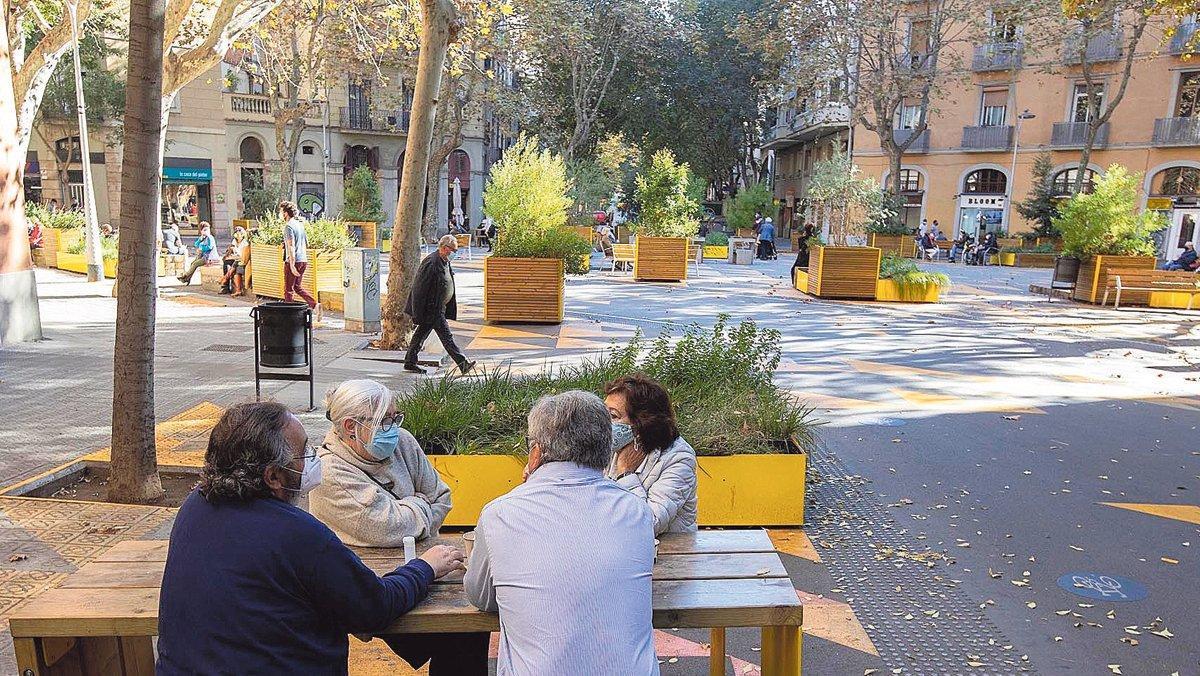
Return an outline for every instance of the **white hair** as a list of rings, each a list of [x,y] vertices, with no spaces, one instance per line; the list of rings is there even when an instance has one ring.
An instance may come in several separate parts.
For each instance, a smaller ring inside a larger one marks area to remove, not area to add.
[[[324,401],[328,419],[336,425],[347,418],[356,420],[373,429],[377,428],[394,398],[392,391],[384,385],[376,381],[368,379],[346,380],[326,394]]]
[[[453,234],[448,234],[440,237],[438,244],[439,248],[448,248],[457,249],[457,239]]]
[[[601,399],[593,393],[576,390],[569,390],[556,395],[545,395],[536,402],[528,415],[527,426],[529,439],[540,446],[543,463],[567,461],[602,470],[607,467],[611,459],[611,420],[607,407]]]

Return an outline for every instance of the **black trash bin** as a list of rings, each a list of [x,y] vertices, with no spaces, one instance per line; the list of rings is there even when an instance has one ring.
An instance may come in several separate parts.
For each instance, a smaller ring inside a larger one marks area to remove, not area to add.
[[[260,304],[251,309],[251,314],[255,320],[255,364],[256,398],[261,396],[260,380],[276,380],[309,381],[310,411],[314,404],[314,378],[311,354],[312,332],[312,310],[303,302],[274,301]],[[294,369],[307,367],[305,373],[286,373],[263,371],[263,367],[273,369]]]

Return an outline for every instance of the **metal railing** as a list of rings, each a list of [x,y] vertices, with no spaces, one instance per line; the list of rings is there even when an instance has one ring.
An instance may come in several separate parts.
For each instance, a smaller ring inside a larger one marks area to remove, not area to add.
[[[1105,31],[1087,37],[1082,29],[1078,29],[1066,38],[1063,53],[1063,60],[1069,63],[1079,63],[1086,59],[1087,63],[1093,63],[1113,61],[1120,59],[1122,54],[1123,32],[1119,30]]]
[[[1200,116],[1193,117],[1177,117],[1156,119],[1153,136],[1153,144],[1157,146],[1200,146]]]
[[[984,72],[1021,69],[1023,61],[1023,44],[1018,42],[999,42],[975,46],[972,63],[972,70],[976,72]]]
[[[1198,46],[1196,42],[1197,22],[1188,22],[1180,25],[1171,39],[1169,43],[1168,50],[1172,55],[1177,55],[1196,52]]]
[[[1013,133],[1013,126],[1003,125],[1005,126],[975,126],[963,127],[962,141],[961,145],[964,150],[1005,150],[1011,148]]]
[[[1058,122],[1053,124],[1051,146],[1057,148],[1064,148],[1083,147],[1087,136],[1088,122]],[[1109,123],[1103,123],[1096,131],[1093,147],[1103,147],[1108,144]]]
[[[930,141],[930,134],[928,128],[920,133],[919,137],[913,141],[906,151],[908,153],[923,153],[928,152]],[[902,144],[914,135],[915,130],[904,128],[893,129],[893,140],[898,145]]]
[[[410,124],[410,111],[404,110],[365,110],[354,107],[340,107],[339,112],[339,126],[348,129],[367,131],[394,132],[407,132]]]

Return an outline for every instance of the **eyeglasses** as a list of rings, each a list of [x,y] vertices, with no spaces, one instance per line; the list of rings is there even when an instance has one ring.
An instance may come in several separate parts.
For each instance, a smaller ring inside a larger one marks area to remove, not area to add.
[[[381,431],[386,432],[390,431],[393,426],[402,426],[405,418],[404,413],[398,413],[390,416],[384,416],[380,421],[378,428]]]

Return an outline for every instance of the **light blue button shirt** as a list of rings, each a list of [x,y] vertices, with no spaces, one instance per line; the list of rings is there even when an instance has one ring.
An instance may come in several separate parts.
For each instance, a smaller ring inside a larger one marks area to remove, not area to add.
[[[644,501],[622,489],[598,470],[572,463],[556,462],[539,466],[526,483],[486,505],[476,524],[475,541],[464,582],[469,600],[482,610],[499,610],[501,631],[497,675],[587,674],[591,676],[651,676],[659,674],[653,639],[651,581],[654,554],[652,514]]]

